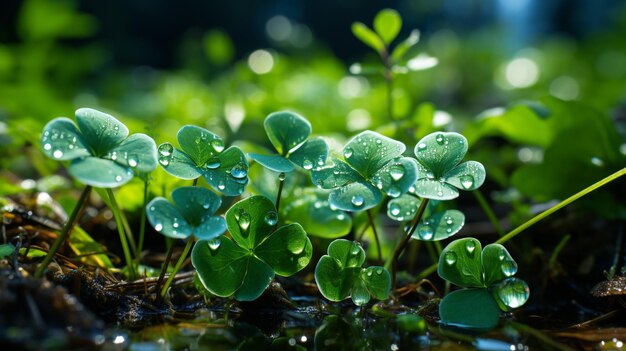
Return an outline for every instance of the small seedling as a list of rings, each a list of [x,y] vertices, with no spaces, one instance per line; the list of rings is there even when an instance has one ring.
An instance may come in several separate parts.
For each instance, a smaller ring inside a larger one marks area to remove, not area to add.
[[[254,160],[266,168],[279,173],[279,187],[276,200],[276,208],[279,209],[280,201],[285,177],[285,173],[292,172],[296,166],[309,170],[323,166],[326,162],[328,154],[328,147],[325,141],[320,138],[315,138],[307,140],[312,131],[311,123],[303,117],[295,113],[287,111],[271,113],[264,121],[264,127],[267,135],[270,141],[278,153],[273,155],[264,155],[252,153],[249,154],[250,158]]]
[[[454,284],[464,288],[446,295],[440,304],[439,311],[442,323],[449,325],[474,329],[490,329],[497,325],[501,310],[506,311],[519,307],[525,303],[529,296],[529,287],[523,280],[513,277],[517,270],[517,264],[503,246],[499,244],[490,244],[481,250],[481,245],[479,241],[473,238],[464,238],[451,242],[441,253],[438,264],[438,273],[440,277]]]
[[[349,297],[358,306],[365,305],[373,297],[381,301],[388,297],[391,286],[389,273],[384,267],[372,266],[365,268],[361,267],[365,260],[365,253],[363,249],[358,243],[342,239],[337,239],[328,246],[328,254],[321,257],[316,267],[315,274],[316,283],[322,295],[330,301],[341,301]]]
[[[233,296],[240,301],[249,301],[257,299],[270,284],[275,275],[290,276],[301,270],[309,263],[312,253],[312,245],[301,225],[294,223],[276,228],[278,221],[278,214],[271,200],[263,196],[252,196],[233,205],[226,214],[226,221],[231,238],[224,236],[211,240],[201,240],[195,246],[192,252],[192,262],[204,287],[212,294],[223,297]]]
[[[192,187],[181,187],[174,190],[171,195],[173,203],[161,197],[154,198],[146,207],[147,218],[156,231],[167,237],[175,239],[187,239],[187,243],[170,276],[163,287],[160,293],[161,298],[165,295],[172,281],[188,254],[193,244],[195,238],[202,240],[213,240],[226,231],[226,223],[223,217],[213,215],[221,205],[221,200],[216,194],[205,188],[190,186]],[[169,262],[165,262],[162,272],[166,271]]]
[[[221,137],[205,129],[192,125],[186,125],[178,130],[177,139],[182,150],[175,148],[169,143],[164,143],[158,146],[158,161],[165,171],[174,176],[183,179],[195,180],[202,176],[211,187],[228,196],[237,196],[242,193],[248,181],[248,163],[243,152],[237,146],[232,146],[224,150],[225,146]]]
[[[111,188],[121,186],[133,178],[135,170],[141,173],[149,173],[157,167],[156,145],[150,137],[140,133],[129,135],[129,129],[114,117],[93,109],[83,108],[76,111],[76,124],[70,119],[63,117],[55,118],[45,126],[41,139],[42,150],[46,156],[61,161],[71,161],[68,171],[73,177],[87,185],[79,201],[59,236],[34,275],[40,277],[61,244],[65,241],[76,221],[78,216],[88,197],[92,186],[106,188],[112,211],[115,217],[125,258],[132,279],[135,275],[134,268],[126,236],[123,228],[121,215]]]

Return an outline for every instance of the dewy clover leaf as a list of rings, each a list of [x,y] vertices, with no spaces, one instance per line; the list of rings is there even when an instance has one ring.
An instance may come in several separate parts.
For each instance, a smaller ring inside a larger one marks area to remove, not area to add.
[[[183,179],[196,179],[202,176],[211,187],[228,196],[236,196],[242,193],[248,181],[248,163],[243,152],[237,146],[232,146],[225,150],[224,142],[219,136],[203,128],[192,125],[185,125],[178,131],[177,140],[182,150],[176,149],[169,143],[164,143],[158,146],[159,162],[165,171],[174,176]]]
[[[193,235],[197,238],[207,240],[212,239],[222,234],[226,229],[226,223],[223,217],[213,215],[221,205],[221,199],[215,194],[207,189],[199,187],[190,186],[175,189],[172,193],[172,202],[162,197],[154,198],[147,206],[146,211],[149,222],[154,227],[156,231],[167,237],[178,239],[186,239]]]
[[[152,138],[140,133],[130,135],[127,127],[112,116],[90,108],[81,108],[76,111],[76,124],[70,119],[63,117],[55,118],[45,126],[41,139],[42,148],[45,155],[60,161],[71,161],[68,171],[71,175],[83,183],[92,186],[104,188],[111,188],[120,186],[131,180],[134,175],[133,170],[143,173],[149,173],[157,167],[157,157],[156,146]]]
[[[436,132],[426,136],[416,144],[414,152],[419,163],[419,176],[415,185],[415,193],[421,197],[439,200],[447,200],[455,198],[459,195],[458,189],[467,190],[474,190],[481,186],[485,179],[485,169],[481,163],[474,161],[467,161],[459,164],[465,155],[468,149],[467,141],[465,137],[457,133]]]
[[[276,228],[278,221],[276,209],[271,201],[263,196],[252,196],[233,205],[225,215],[230,237],[222,236],[219,241],[213,240],[201,240],[195,246],[192,253],[192,262],[204,287],[213,294],[223,297],[233,296],[240,301],[251,301],[257,299],[270,284],[275,275],[290,276],[301,270],[309,263],[312,253],[312,245],[301,225],[294,223]]]
[[[529,287],[523,280],[513,277],[517,270],[517,265],[506,249],[501,244],[490,244],[481,250],[481,245],[479,241],[473,238],[464,238],[451,242],[441,253],[438,265],[438,274],[444,279],[463,288],[446,295],[440,304],[439,311],[442,323],[450,325],[479,329],[490,329],[497,324],[501,310],[506,311],[523,305],[529,297]]]
[[[313,183],[323,189],[334,189],[329,196],[329,202],[338,209],[349,211],[361,211],[375,207],[382,199],[383,192],[392,197],[397,197],[408,190],[415,182],[417,178],[417,164],[414,159],[402,156],[406,146],[402,143],[371,131],[364,131],[356,136],[346,144],[343,150],[345,162],[338,159],[333,160],[334,165],[321,168],[313,171],[312,176]]]
[[[321,257],[316,267],[315,274],[316,283],[322,295],[330,301],[342,301],[350,296],[356,305],[361,306],[367,303],[372,296],[382,301],[388,297],[391,287],[390,274],[384,267],[372,266],[365,268],[361,267],[365,260],[365,253],[363,249],[358,243],[342,239],[337,239],[328,246],[328,254]]]
[[[326,159],[328,154],[328,147],[325,141],[320,138],[306,139],[310,136],[312,129],[310,123],[303,117],[295,113],[287,111],[271,113],[264,121],[264,127],[270,141],[278,153],[274,155],[249,154],[250,158],[267,168],[274,171],[287,173],[292,171],[298,166],[308,170],[322,166],[326,163]]]

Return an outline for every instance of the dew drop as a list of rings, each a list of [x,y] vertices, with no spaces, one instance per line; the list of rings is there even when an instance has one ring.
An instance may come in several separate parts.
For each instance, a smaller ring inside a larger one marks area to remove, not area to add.
[[[208,245],[211,250],[216,250],[220,247],[221,243],[221,239],[218,237],[208,241]]]
[[[353,243],[351,250],[351,254],[354,255],[356,255],[360,253],[361,249],[360,250],[360,245],[357,243]]]
[[[516,273],[518,268],[516,263],[514,261],[506,260],[501,263],[501,267],[500,267],[502,272],[505,276],[509,277],[515,274]]]
[[[453,223],[453,221],[451,217],[447,217],[446,220],[446,224],[448,225],[452,225]]]
[[[264,217],[264,222],[269,225],[272,226],[276,225],[276,224],[278,220],[278,216],[276,212],[274,211],[269,211]]]
[[[520,279],[512,277],[504,280],[498,285],[496,289],[498,298],[509,308],[516,308],[522,306],[528,300],[530,291],[528,286],[526,282]]]
[[[507,255],[506,251],[503,249],[501,249],[499,254],[498,257],[500,261],[504,260]]]
[[[44,150],[51,150],[52,146],[50,143],[47,143],[43,145]]]
[[[154,227],[154,229],[158,232],[159,232],[163,229],[163,225],[160,223],[156,223]]]
[[[341,212],[338,216],[337,214],[337,220],[342,221],[346,219],[346,215],[342,213]]]
[[[591,163],[596,166],[599,167],[600,167],[604,166],[604,162],[601,158],[597,157],[592,157],[591,159]]]
[[[396,216],[400,214],[401,210],[399,205],[395,203],[391,203],[393,204],[390,204],[390,213],[394,216]]]
[[[238,220],[239,226],[243,234],[247,234],[251,221],[251,215],[243,210],[240,213]]]
[[[394,198],[396,198],[400,196],[401,194],[402,193],[400,188],[396,186],[392,186],[388,189],[387,194],[390,196]]]
[[[465,244],[466,251],[471,255],[475,251],[476,247],[476,245],[474,241],[472,240],[468,240]]]
[[[209,159],[205,165],[207,169],[215,169],[220,167],[221,166],[221,162],[219,158],[215,157],[213,157]]]
[[[313,167],[313,162],[311,160],[307,159],[305,159],[304,161],[303,159],[303,164],[302,164],[304,169],[307,170],[311,170]]]
[[[376,273],[377,275],[381,275],[383,273],[383,269],[384,268],[380,267],[376,269]]]
[[[117,182],[121,182],[122,181],[122,177],[121,175],[117,175],[115,178],[116,183]]]
[[[151,206],[150,209],[150,211],[154,211],[157,209],[153,206]]]
[[[217,186],[220,191],[224,190],[226,186],[225,185],[223,181],[221,181],[217,184],[219,185]]]
[[[353,149],[349,147],[346,147],[343,152],[344,158],[350,158],[353,154]]]
[[[131,167],[136,167],[138,164],[138,160],[134,157],[130,157],[128,160],[128,165]]]
[[[281,172],[278,177],[280,182],[283,182],[284,181],[286,176],[284,172]]]
[[[423,240],[430,240],[434,237],[434,233],[433,228],[427,225],[424,225],[419,227],[418,232],[419,237]]]
[[[218,139],[215,139],[211,141],[211,146],[217,153],[221,153],[224,149],[224,144],[222,140]]]
[[[390,167],[389,172],[393,180],[398,181],[404,176],[405,172],[405,170],[403,166],[401,165],[394,165]]]
[[[457,257],[456,253],[452,251],[448,251],[445,255],[445,260],[448,265],[452,265],[456,263]]]
[[[424,143],[419,143],[418,146],[418,151],[425,151],[427,147],[428,146]]]
[[[441,145],[444,143],[444,138],[443,134],[437,134],[435,139],[438,144]]]
[[[364,201],[364,200],[363,196],[359,195],[354,195],[351,200],[351,202],[354,206],[359,207],[363,205]]]
[[[466,189],[470,189],[474,184],[474,179],[472,175],[467,174],[459,177],[459,179],[463,188]]]
[[[159,146],[158,151],[159,155],[162,156],[167,157],[172,155],[173,151],[173,146],[169,143],[164,143]]]
[[[236,164],[231,170],[231,176],[237,179],[241,179],[246,177],[247,175],[247,171],[243,164]]]
[[[373,274],[373,270],[369,269],[371,270],[368,270],[366,274],[367,274],[368,277],[371,277]]]
[[[53,157],[56,158],[61,158],[63,156],[63,152],[60,150],[55,150],[53,153]]]

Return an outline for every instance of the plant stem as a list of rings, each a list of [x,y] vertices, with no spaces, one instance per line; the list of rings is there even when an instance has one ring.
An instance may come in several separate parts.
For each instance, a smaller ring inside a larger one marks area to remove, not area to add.
[[[160,296],[161,299],[164,298],[172,282],[187,256],[194,242],[194,238],[193,236],[188,239],[187,243],[173,270],[161,291]]]
[[[174,247],[174,245],[170,245],[161,269],[156,285],[155,290],[157,293],[156,304],[158,305],[160,303],[161,299],[160,288],[164,278],[166,272],[170,262]]]
[[[136,274],[134,265],[124,229],[123,220],[113,192],[111,188],[107,188],[106,191],[109,198],[111,209],[113,213],[118,231],[127,267],[129,273],[128,275],[130,280],[134,280],[136,278]]]
[[[377,248],[378,261],[382,263],[382,257],[381,246],[376,228],[373,217],[369,208],[366,212],[368,217],[369,225],[372,229]]]
[[[397,247],[393,254],[391,270],[392,280],[392,291],[396,291],[396,279],[398,259],[408,244],[424,213],[428,203],[429,199],[426,198],[421,201],[413,221],[401,243]]]
[[[537,215],[508,233],[495,242],[501,244],[502,244],[513,238],[536,223],[549,216],[560,209],[566,206],[584,196],[605,185],[626,174],[626,168],[624,168],[608,176],[571,196],[552,207]]]
[[[37,278],[41,278],[46,268],[53,258],[60,245],[64,243],[66,239],[69,235],[77,220],[82,209],[86,203],[88,197],[92,189],[92,186],[86,186],[83,191],[70,216],[62,229],[61,233],[54,242],[43,261],[39,265],[34,275]]]
[[[380,54],[383,63],[384,69],[384,77],[386,85],[387,101],[387,112],[389,120],[394,120],[393,113],[393,75],[389,53],[386,46]]]
[[[283,186],[284,186],[285,174],[286,173],[282,172],[279,175],[279,187],[276,200],[276,210],[279,214],[280,202],[282,194]]]
[[[144,241],[145,237],[146,219],[147,216],[146,209],[148,201],[148,182],[147,178],[144,182],[143,203],[140,219],[140,224],[139,241],[137,247],[137,251],[138,255],[136,257],[137,264],[140,264],[141,260],[141,256],[143,249]]]
[[[474,190],[472,192],[481,207],[496,231],[500,237],[504,236],[504,232],[497,217],[492,209],[489,205],[484,196],[479,190]]]

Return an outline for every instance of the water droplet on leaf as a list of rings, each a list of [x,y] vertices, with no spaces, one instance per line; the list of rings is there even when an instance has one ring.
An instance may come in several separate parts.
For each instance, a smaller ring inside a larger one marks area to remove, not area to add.
[[[242,210],[240,213],[238,220],[239,226],[243,234],[247,235],[248,230],[250,226],[251,221],[251,217],[250,214]]]
[[[231,170],[231,176],[237,179],[241,179],[246,177],[247,175],[247,171],[243,164],[236,164]]]
[[[474,179],[472,175],[467,174],[459,177],[459,179],[463,188],[466,189],[470,189],[474,184]]]
[[[53,153],[53,157],[56,158],[61,158],[63,156],[63,152],[60,150],[55,150]]]
[[[307,159],[306,159],[304,160],[303,161],[303,168],[306,170],[311,170],[313,167],[313,162],[311,160]]]
[[[419,227],[418,232],[419,237],[423,240],[430,240],[432,239],[434,235],[434,231],[433,230],[430,226],[426,225],[424,225]]]
[[[350,158],[353,154],[353,149],[349,147],[346,147],[343,152],[344,158]]]
[[[401,210],[399,205],[395,203],[392,203],[390,206],[390,213],[394,216],[396,216],[400,214]]]
[[[435,139],[438,144],[441,145],[444,143],[444,138],[443,134],[437,134]]]
[[[516,273],[518,268],[516,263],[513,261],[508,260],[502,262],[500,267],[502,272],[505,276],[509,277],[515,274]]]
[[[220,167],[221,163],[220,159],[216,157],[211,157],[207,162],[205,166],[209,169],[215,169],[219,167]]]
[[[163,229],[163,225],[160,223],[156,223],[154,227],[154,229],[158,232],[159,232]]]
[[[422,151],[426,150],[427,146],[425,143],[419,143],[418,146],[418,151]]]
[[[221,153],[224,149],[224,144],[222,140],[218,139],[215,139],[211,141],[211,145],[214,150],[218,153]]]
[[[475,251],[476,245],[474,241],[470,240],[469,240],[465,243],[465,247],[467,251],[470,255]]]
[[[456,263],[457,257],[456,253],[452,251],[448,251],[445,255],[445,260],[448,265],[452,265]]]
[[[50,143],[47,143],[43,145],[44,150],[51,150],[52,146]]]
[[[159,155],[167,157],[167,156],[171,156],[173,152],[173,146],[169,143],[164,143],[159,146],[158,151]]]
[[[269,225],[272,226],[276,225],[276,224],[278,220],[278,216],[276,212],[274,211],[270,211],[265,215],[264,220],[264,222]]]
[[[521,306],[528,300],[529,296],[529,288],[526,282],[520,279],[512,277],[514,278],[509,278],[501,282],[497,287],[497,295],[500,300],[509,308],[516,308]]]
[[[394,198],[399,197],[401,194],[401,190],[399,187],[395,186],[392,186],[388,189],[387,194],[390,196]]]
[[[211,250],[216,250],[220,247],[221,243],[221,239],[218,237],[213,239],[212,239],[208,241],[208,245]]]
[[[286,176],[284,172],[281,172],[278,177],[280,182],[284,181]]]
[[[363,196],[359,195],[354,195],[351,200],[351,202],[354,206],[359,207],[363,205],[364,201],[364,200]]]
[[[390,167],[389,172],[393,180],[398,181],[404,176],[405,172],[405,170],[403,166],[401,165],[394,165]]]

